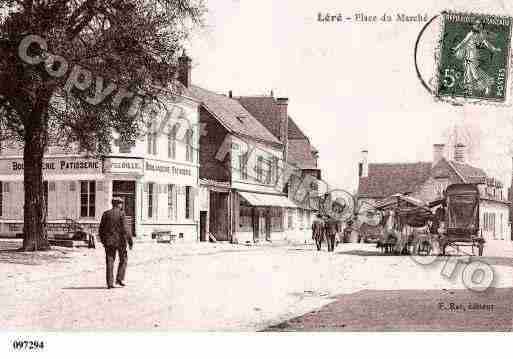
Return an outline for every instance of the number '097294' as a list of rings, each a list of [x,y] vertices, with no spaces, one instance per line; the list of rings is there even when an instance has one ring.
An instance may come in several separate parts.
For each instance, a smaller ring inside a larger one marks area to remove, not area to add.
[[[33,340],[14,340],[12,344],[14,350],[40,350],[44,349],[44,343],[43,341]]]

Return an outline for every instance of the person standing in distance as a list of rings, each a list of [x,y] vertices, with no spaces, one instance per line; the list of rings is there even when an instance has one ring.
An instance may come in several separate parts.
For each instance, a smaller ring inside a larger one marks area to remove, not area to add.
[[[316,216],[312,223],[312,238],[314,241],[316,245],[318,251],[320,251],[322,246],[322,242],[324,238],[324,220],[323,222],[322,217],[320,214],[316,214]]]
[[[100,240],[104,246],[106,255],[106,279],[108,289],[114,288],[114,277],[113,273],[116,254],[118,251],[119,261],[116,279],[116,285],[125,286],[124,281],[127,265],[127,242],[131,251],[133,247],[133,242],[132,238],[123,209],[123,202],[121,198],[116,197],[112,199],[112,209],[105,211],[102,216],[99,229]]]

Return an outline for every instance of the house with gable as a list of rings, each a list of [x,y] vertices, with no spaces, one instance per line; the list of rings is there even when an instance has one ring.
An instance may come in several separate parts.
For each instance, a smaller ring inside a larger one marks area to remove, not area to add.
[[[200,121],[202,132],[200,140],[200,164],[201,201],[200,219],[203,218],[202,237],[217,241],[229,241],[235,243],[250,243],[281,240],[285,239],[284,218],[287,209],[297,207],[283,192],[283,179],[280,175],[280,165],[284,160],[284,144],[274,135],[233,97],[213,92],[192,84],[188,89],[189,95],[200,102]],[[278,99],[281,108],[286,107],[287,99]]]
[[[298,208],[288,208],[285,218],[285,232],[288,239],[303,238],[311,236],[311,225],[314,213],[318,208],[315,200],[318,195],[318,182],[321,178],[321,172],[318,166],[318,151],[311,143],[309,139],[289,114],[287,105],[283,103],[283,99],[276,99],[271,91],[270,96],[243,96],[237,98],[239,102],[284,144],[284,152],[283,156],[290,173],[285,184],[284,190],[290,199],[296,204]]]
[[[466,148],[463,144],[455,144],[453,159],[449,159],[444,156],[445,145],[436,143],[433,147],[433,162],[399,163],[368,163],[368,151],[362,151],[362,159],[358,166],[359,178],[357,197],[360,206],[371,205],[389,196],[397,193],[410,195],[426,202],[431,202],[442,198],[444,191],[450,184],[459,183],[472,183],[478,187],[480,194],[480,228],[482,236],[487,240],[504,240],[510,238],[509,221],[509,203],[503,191],[503,184],[498,180],[487,175],[485,171],[467,163],[465,158]]]

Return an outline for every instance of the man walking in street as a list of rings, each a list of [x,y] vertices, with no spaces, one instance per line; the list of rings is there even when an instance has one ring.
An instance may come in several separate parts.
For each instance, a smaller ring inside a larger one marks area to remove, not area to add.
[[[328,245],[328,249],[329,253],[334,251],[335,243],[336,236],[339,231],[340,227],[339,225],[339,221],[334,218],[328,217],[328,218],[325,225],[326,237]]]
[[[106,279],[108,289],[114,288],[114,277],[113,273],[116,254],[118,251],[119,261],[116,279],[116,284],[125,287],[124,280],[127,264],[127,242],[131,251],[133,246],[133,242],[123,209],[123,201],[119,198],[112,198],[112,204],[113,208],[104,212],[101,219],[99,231],[100,240],[104,246],[106,255]]]
[[[316,214],[316,216],[312,223],[312,238],[314,241],[316,245],[318,251],[320,251],[321,250],[322,242],[324,235],[324,223],[320,214]]]

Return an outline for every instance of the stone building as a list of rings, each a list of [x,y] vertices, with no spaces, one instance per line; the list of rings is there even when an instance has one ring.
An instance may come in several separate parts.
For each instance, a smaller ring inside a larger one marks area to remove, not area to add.
[[[410,195],[426,202],[431,202],[442,198],[444,190],[451,184],[458,183],[472,183],[477,185],[480,193],[480,228],[482,236],[488,240],[504,240],[510,238],[509,221],[509,203],[503,190],[503,185],[499,180],[489,177],[482,169],[472,166],[466,162],[465,157],[466,150],[464,144],[457,144],[454,149],[453,159],[447,159],[444,155],[444,145],[436,143],[433,147],[433,162],[401,163],[368,163],[368,151],[362,151],[362,159],[359,165],[359,182],[357,199],[360,205],[371,205],[391,195],[398,193]]]
[[[190,95],[201,103],[200,114],[200,121],[203,134],[200,141],[200,175],[203,189],[202,194],[209,197],[201,199],[203,203],[209,202],[207,217],[209,239],[230,241],[236,243],[249,243],[284,239],[284,214],[286,209],[298,207],[282,192],[283,186],[279,168],[283,162],[284,147],[281,141],[271,133],[249,112],[235,99],[229,96],[221,95],[193,85],[188,88]],[[287,99],[279,99],[286,109]]]
[[[284,144],[284,157],[290,172],[284,190],[288,196],[297,206],[296,208],[288,208],[284,217],[284,230],[288,239],[302,239],[311,236],[311,225],[314,214],[317,210],[318,184],[321,179],[321,171],[318,166],[318,151],[311,143],[309,138],[304,133],[288,113],[286,104],[282,103],[271,94],[270,96],[237,97],[238,101],[274,135]]]

